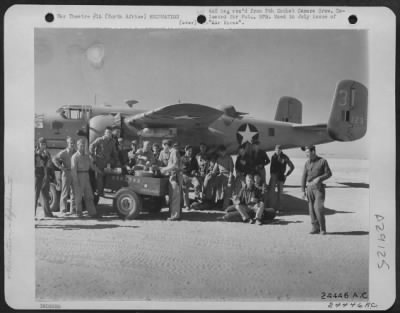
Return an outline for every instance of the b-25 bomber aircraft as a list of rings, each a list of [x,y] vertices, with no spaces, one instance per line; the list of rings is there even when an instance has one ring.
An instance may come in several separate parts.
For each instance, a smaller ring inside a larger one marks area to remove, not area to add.
[[[121,135],[126,142],[135,139],[156,141],[160,142],[163,138],[169,138],[184,145],[190,144],[197,147],[202,141],[212,149],[221,144],[226,145],[228,153],[234,154],[240,145],[258,140],[261,148],[267,151],[273,150],[276,144],[280,144],[283,149],[314,145],[336,141],[353,141],[361,138],[365,135],[367,128],[368,91],[364,84],[351,80],[343,80],[337,84],[329,119],[327,123],[306,125],[302,123],[302,103],[297,99],[290,97],[282,97],[279,101],[274,121],[268,121],[261,118],[253,118],[242,112],[238,112],[232,105],[219,109],[200,104],[186,103],[175,104],[148,111],[131,109],[101,108],[86,106],[63,106],[58,111],[62,118],[49,120],[43,117],[41,121],[36,120],[36,137],[42,136],[47,138],[49,149],[62,149],[65,145],[65,136],[71,136],[76,138],[78,134],[89,138],[89,142],[102,135],[107,126],[118,126],[121,130]]]

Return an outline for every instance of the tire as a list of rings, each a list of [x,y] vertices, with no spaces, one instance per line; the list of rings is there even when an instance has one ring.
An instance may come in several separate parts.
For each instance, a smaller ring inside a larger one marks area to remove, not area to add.
[[[114,207],[120,217],[128,219],[134,219],[138,217],[142,209],[142,200],[140,196],[133,191],[127,188],[121,188],[117,193],[113,202]]]
[[[49,186],[49,205],[50,209],[52,212],[56,212],[60,211],[60,192],[58,191],[55,183],[50,183]]]
[[[159,214],[163,207],[165,202],[164,197],[152,197],[148,199],[147,198],[145,204],[145,208],[148,208],[148,212],[152,214]]]

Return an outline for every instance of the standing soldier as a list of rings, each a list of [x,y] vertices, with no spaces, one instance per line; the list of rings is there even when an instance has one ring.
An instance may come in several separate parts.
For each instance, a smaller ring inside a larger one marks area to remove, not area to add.
[[[321,157],[316,155],[315,146],[308,146],[305,150],[308,159],[305,164],[301,185],[302,191],[304,194],[303,198],[307,198],[309,206],[309,213],[311,218],[312,228],[310,234],[315,234],[320,233],[325,236],[326,232],[326,228],[324,211],[325,189],[324,181],[332,176],[332,174],[327,161]]]
[[[121,134],[121,131],[119,127],[118,126],[114,126],[111,128],[111,132],[112,138],[114,141],[117,151],[121,148],[119,139]]]
[[[212,176],[215,177],[216,199],[218,201],[223,201],[222,208],[224,210],[228,207],[232,189],[231,187],[233,182],[233,173],[234,167],[232,159],[226,152],[226,148],[224,145],[220,145],[218,149],[219,156],[215,164],[213,169]]]
[[[67,204],[68,197],[70,196],[71,205],[70,206],[70,213],[76,213],[76,209],[75,202],[72,180],[71,169],[71,159],[72,155],[76,152],[75,147],[75,142],[73,138],[67,136],[67,148],[61,151],[53,157],[53,162],[55,166],[61,170],[61,186],[60,209],[61,213],[68,213]]]
[[[49,168],[51,160],[50,154],[47,150],[47,144],[45,138],[41,137],[38,141],[38,146],[35,152],[35,217],[38,199],[40,195],[45,217],[57,217],[52,214],[50,209],[49,202]]]
[[[291,161],[288,156],[283,153],[280,145],[276,145],[274,154],[271,158],[269,187],[270,191],[270,197],[272,200],[272,194],[274,194],[276,189],[277,189],[276,195],[276,199],[275,208],[278,214],[281,210],[281,195],[283,191],[283,186],[286,179],[293,171],[295,167]],[[286,174],[286,166],[289,166],[289,170]]]
[[[237,195],[245,184],[245,179],[246,175],[253,172],[251,168],[251,161],[249,156],[246,152],[246,147],[245,145],[241,145],[240,147],[239,145],[238,153],[235,164],[236,177],[234,181],[233,191],[233,194]]]
[[[167,166],[159,168],[162,174],[167,174],[170,176],[169,181],[169,198],[170,212],[171,216],[167,219],[170,221],[176,221],[180,220],[181,216],[181,208],[182,190],[182,186],[181,163],[179,150],[179,146],[176,142],[170,152],[170,155]]]
[[[209,164],[209,157],[207,154],[207,147],[205,143],[200,143],[199,147],[200,151],[196,156],[197,164],[198,164],[199,174],[198,178],[200,183],[200,200],[204,200],[204,183],[208,168]]]
[[[255,172],[256,173],[260,174],[263,183],[266,182],[266,175],[265,166],[269,164],[270,160],[266,152],[260,149],[259,144],[261,143],[257,140],[256,139],[253,143],[253,144],[252,165]]]
[[[104,192],[104,170],[108,164],[114,164],[118,166],[119,162],[118,157],[118,152],[116,148],[116,143],[112,136],[111,128],[107,127],[105,130],[104,136],[96,139],[89,147],[89,152],[95,164],[100,170],[96,175],[96,187],[98,196],[103,196]]]
[[[170,155],[171,143],[172,145],[171,140],[165,139],[162,141],[162,145],[163,149],[160,153],[158,160],[159,165],[163,167],[167,166]]]
[[[71,172],[73,179],[75,196],[76,200],[77,215],[82,218],[82,196],[84,199],[86,208],[90,217],[95,217],[100,218],[101,216],[97,214],[94,202],[93,192],[91,187],[89,173],[89,169],[91,168],[98,174],[102,174],[98,167],[93,164],[93,162],[87,154],[85,154],[85,146],[86,142],[85,139],[79,139],[77,143],[77,152],[72,156],[71,161]]]

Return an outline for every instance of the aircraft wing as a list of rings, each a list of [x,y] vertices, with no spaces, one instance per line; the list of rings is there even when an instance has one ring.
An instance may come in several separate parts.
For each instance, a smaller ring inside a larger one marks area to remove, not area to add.
[[[326,123],[324,124],[308,124],[292,125],[293,128],[298,129],[309,131],[318,131],[325,130],[327,129],[327,125]]]
[[[224,112],[220,110],[204,105],[188,103],[181,103],[167,106],[132,116],[126,118],[126,122],[133,126],[138,127],[183,127],[181,128],[190,127],[207,127],[214,121],[220,117]]]

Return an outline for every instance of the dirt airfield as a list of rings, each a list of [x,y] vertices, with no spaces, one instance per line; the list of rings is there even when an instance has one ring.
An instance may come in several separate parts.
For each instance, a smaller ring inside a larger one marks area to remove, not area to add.
[[[110,201],[100,201],[99,209],[106,215],[101,220],[66,217],[36,221],[36,296],[38,301],[111,300],[195,301],[199,300],[222,301],[262,301],[321,300],[322,293],[337,292],[361,293],[368,292],[369,210],[369,163],[365,160],[327,158],[334,176],[327,181],[326,213],[327,235],[309,235],[311,225],[306,201],[301,199],[300,181],[305,159],[293,159],[296,169],[286,182],[283,199],[284,212],[270,223],[261,226],[248,224],[221,222],[216,219],[224,213],[219,211],[183,211],[181,222],[167,222],[168,212],[165,208],[160,215],[142,214],[139,220],[123,221],[112,211]]]

